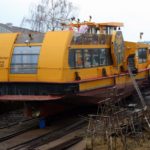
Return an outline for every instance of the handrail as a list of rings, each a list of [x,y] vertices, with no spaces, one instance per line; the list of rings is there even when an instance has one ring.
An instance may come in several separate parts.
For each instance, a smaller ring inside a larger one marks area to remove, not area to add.
[[[75,33],[72,40],[71,45],[84,45],[88,44],[86,45],[93,44],[97,44],[95,45],[100,44],[106,45],[104,44],[110,44],[111,40],[111,35],[101,34],[93,34],[85,33],[83,34],[79,33]]]

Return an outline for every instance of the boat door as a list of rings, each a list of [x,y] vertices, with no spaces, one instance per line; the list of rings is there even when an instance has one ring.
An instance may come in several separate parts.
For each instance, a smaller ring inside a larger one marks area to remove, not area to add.
[[[133,55],[129,55],[128,58],[128,65],[130,68],[132,72],[132,73],[136,74],[137,73],[137,69],[135,65],[135,54],[131,54]]]

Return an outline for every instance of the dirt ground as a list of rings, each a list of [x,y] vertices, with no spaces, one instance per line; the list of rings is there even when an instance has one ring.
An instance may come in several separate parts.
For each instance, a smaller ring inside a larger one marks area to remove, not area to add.
[[[122,142],[120,137],[116,138],[111,138],[109,142],[110,143],[104,143],[104,140],[100,138],[94,138],[93,143],[91,143],[91,139],[87,139],[86,142],[86,150],[150,150],[150,134],[148,134],[146,133],[143,137],[139,138],[141,137],[137,137],[131,138],[132,137],[126,138],[125,146],[123,143],[124,142]]]

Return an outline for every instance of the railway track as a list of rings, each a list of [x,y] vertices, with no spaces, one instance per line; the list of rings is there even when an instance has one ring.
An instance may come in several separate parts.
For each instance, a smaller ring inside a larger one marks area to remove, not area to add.
[[[32,119],[21,121],[23,122],[17,123],[12,125],[7,128],[6,127],[2,129],[0,129],[0,142],[4,141],[16,136],[25,132],[29,130],[38,126],[38,118],[34,118],[36,119]]]
[[[16,136],[25,132],[37,126],[38,124],[38,118],[28,118],[24,116],[23,111],[22,109],[18,109],[20,110],[11,111],[0,115],[0,142],[4,141]]]
[[[31,149],[42,146],[42,145],[52,141],[54,142],[61,137],[69,133],[79,129],[86,125],[86,121],[83,121],[80,116],[86,116],[89,112],[94,111],[96,110],[88,107],[80,108],[74,109],[68,112],[65,112],[49,118],[46,122],[49,123],[49,127],[48,125],[45,129],[38,129],[38,125],[39,121],[38,118],[31,120],[23,121],[18,124],[12,125],[12,126],[1,129],[0,130],[0,150],[17,149]]]
[[[29,118],[25,117],[23,113],[23,110],[22,109],[18,109],[20,110],[11,111],[0,115],[0,121],[1,119],[0,124],[0,129],[8,128],[15,125],[19,124],[21,122],[29,120]]]
[[[48,150],[64,150],[71,147],[76,144],[83,140],[83,137],[82,137],[78,136],[80,137],[76,137],[70,138],[70,139],[66,141],[51,148],[46,149]]]
[[[51,131],[47,133],[46,134],[39,137],[35,138],[31,140],[17,145],[9,148],[6,150],[33,150],[40,146],[55,140],[60,138],[61,137],[65,136],[65,135],[75,131],[81,128],[86,126],[87,124],[87,122],[83,120],[77,120],[74,122],[70,123],[67,125],[65,125],[65,126],[55,130],[56,131]],[[78,139],[74,140],[76,139],[73,140],[73,138],[70,142],[69,140],[68,143],[69,146],[71,142],[73,146],[73,143],[75,143],[80,139],[76,140]]]

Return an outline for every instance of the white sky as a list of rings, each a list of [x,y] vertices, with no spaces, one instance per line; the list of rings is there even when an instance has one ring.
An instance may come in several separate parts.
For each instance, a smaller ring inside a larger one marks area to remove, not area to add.
[[[150,0],[70,0],[78,9],[78,17],[81,21],[88,20],[88,16],[91,15],[93,19],[92,20],[92,21],[97,22],[111,22],[109,21],[123,22],[125,26],[123,27],[124,39],[126,40],[130,40],[135,41],[139,40],[139,34],[140,32],[144,32],[143,39],[144,40],[150,41]],[[36,2],[38,2],[38,0],[0,0],[0,22],[2,23],[6,23],[10,22],[14,24],[12,25],[20,26],[22,18],[26,15],[28,14],[29,7],[31,3]]]

